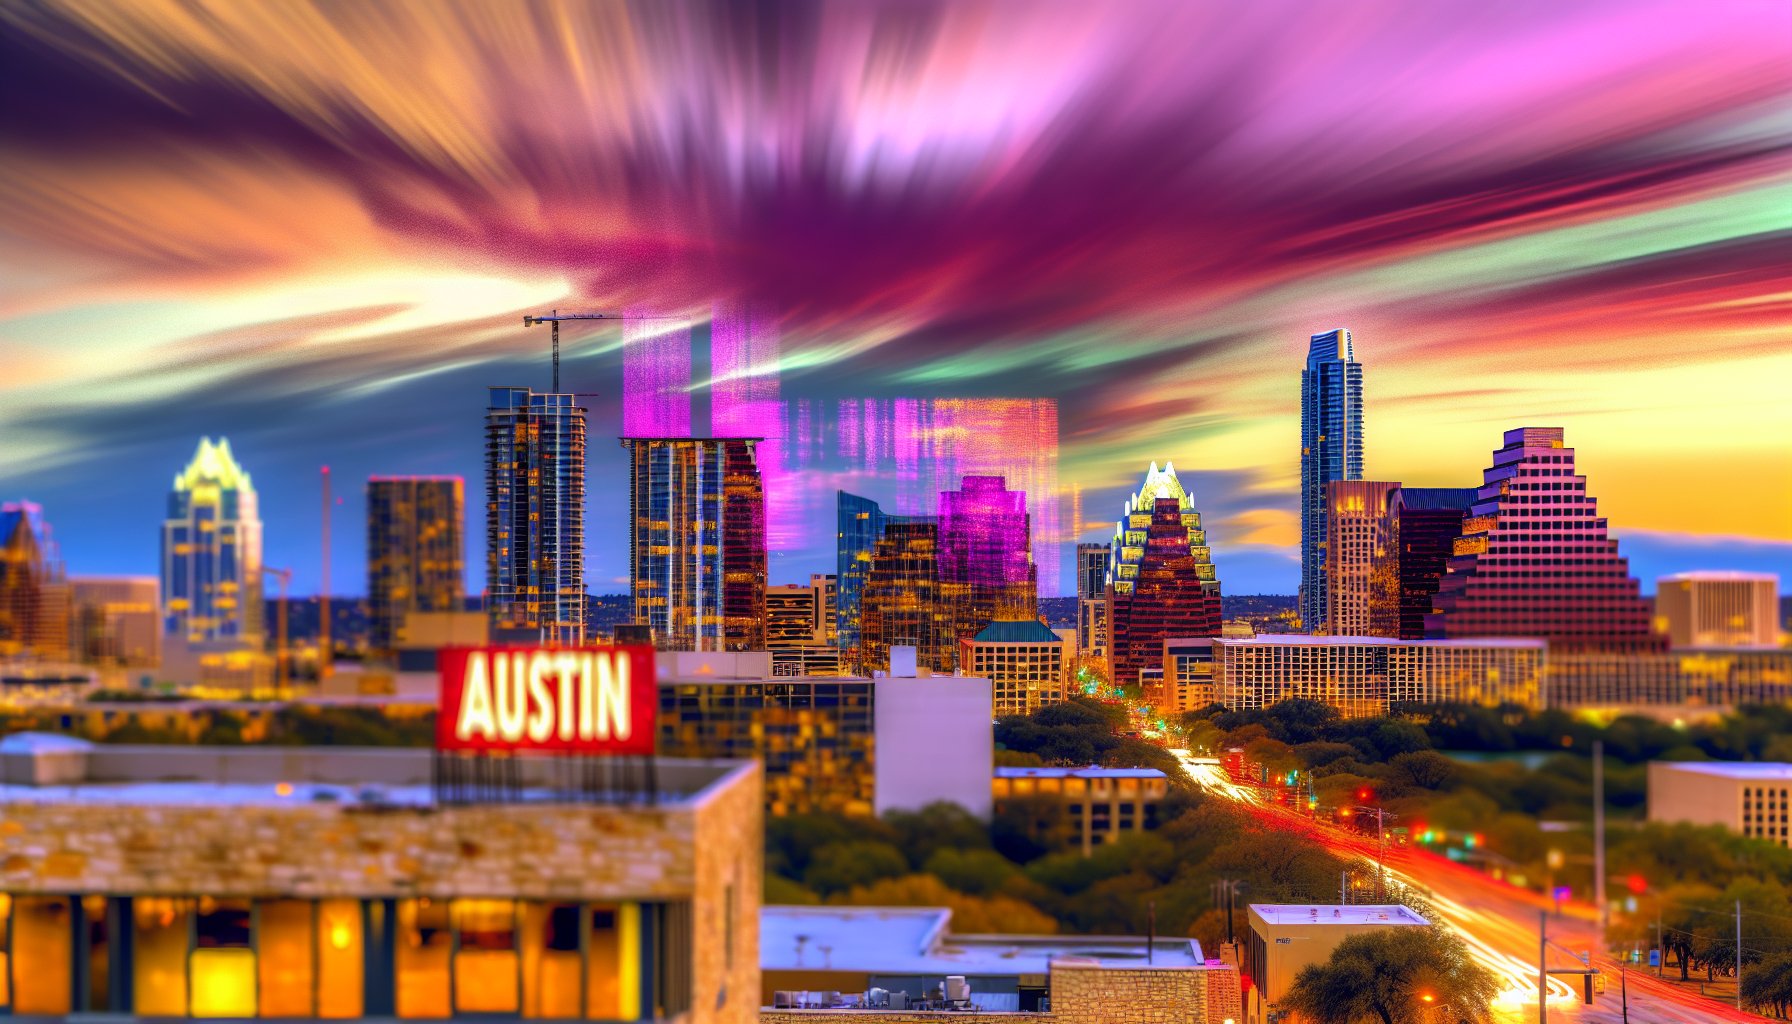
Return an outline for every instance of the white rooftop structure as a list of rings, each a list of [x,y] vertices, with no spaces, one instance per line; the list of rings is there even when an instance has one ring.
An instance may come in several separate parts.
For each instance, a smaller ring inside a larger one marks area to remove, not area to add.
[[[1711,762],[1651,762],[1652,766],[1658,766],[1664,770],[1688,772],[1738,780],[1761,781],[1792,780],[1792,763],[1778,762],[1748,762],[1715,761]]]
[[[1113,967],[1142,967],[1148,959],[1145,938],[1125,936],[1004,935],[949,935],[951,911],[946,908],[765,905],[760,911],[760,969],[767,971],[829,970],[884,975],[1044,975],[1054,959]],[[1199,967],[1205,964],[1198,941],[1190,938],[1157,938],[1149,953],[1152,966]]]
[[[1165,778],[1162,770],[1145,768],[1107,768],[1092,766],[1081,768],[1055,767],[1019,767],[999,766],[994,768],[994,778],[1063,778],[1067,777],[1084,778]]]
[[[1394,924],[1427,925],[1431,922],[1402,905],[1273,905],[1249,904],[1250,908],[1271,925],[1296,925],[1304,923],[1337,924]]]

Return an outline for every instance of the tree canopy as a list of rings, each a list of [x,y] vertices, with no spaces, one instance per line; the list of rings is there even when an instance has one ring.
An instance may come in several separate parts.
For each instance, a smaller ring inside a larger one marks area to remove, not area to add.
[[[1434,927],[1390,927],[1344,938],[1326,962],[1304,966],[1277,1008],[1288,1009],[1317,1024],[1416,1024],[1440,1020],[1490,1021],[1491,1003],[1500,989],[1495,975],[1472,960],[1461,938]]]

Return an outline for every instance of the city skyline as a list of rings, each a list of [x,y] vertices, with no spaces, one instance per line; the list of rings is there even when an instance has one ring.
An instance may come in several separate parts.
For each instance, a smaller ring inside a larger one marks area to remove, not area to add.
[[[1791,410],[1777,397],[1792,380],[1773,249],[1792,226],[1773,109],[1792,89],[1773,8],[1735,5],[1710,18],[1667,3],[1573,9],[1523,5],[1456,16],[1418,7],[1315,12],[1295,31],[1267,12],[1176,7],[1000,9],[986,28],[964,13],[827,7],[766,24],[784,73],[757,80],[738,25],[695,7],[681,27],[625,13],[568,32],[600,64],[598,37],[631,40],[642,60],[600,84],[571,80],[536,28],[486,12],[516,52],[482,57],[470,23],[435,23],[431,5],[395,7],[437,75],[426,84],[387,60],[369,26],[323,16],[315,34],[279,17],[234,32],[127,12],[106,24],[52,7],[10,12],[3,54],[15,107],[0,256],[7,268],[0,494],[38,502],[58,527],[71,573],[153,572],[154,544],[112,526],[113,509],[155,508],[157,485],[201,436],[228,436],[263,491],[269,563],[293,566],[295,594],[316,590],[316,466],[357,481],[372,475],[480,475],[476,411],[488,384],[548,385],[547,339],[520,318],[553,310],[653,311],[689,325],[692,431],[705,434],[712,377],[758,382],[763,338],[780,347],[778,388],[722,387],[755,422],[766,404],[982,399],[1054,403],[1063,512],[1109,508],[1134,488],[1133,466],[1174,460],[1204,512],[1216,558],[1242,589],[1288,593],[1298,528],[1298,396],[1286,377],[1312,333],[1348,324],[1365,369],[1366,477],[1443,488],[1478,473],[1484,437],[1518,423],[1557,423],[1577,436],[1615,531],[1638,545],[1640,575],[1709,568],[1792,570]],[[768,507],[773,581],[801,580],[832,563],[826,525],[837,486],[900,508],[889,482],[818,465],[792,473],[798,507]],[[589,325],[563,332],[565,391],[588,393],[593,436],[622,435],[626,341],[660,336],[647,329]],[[620,489],[594,490],[587,521],[590,590],[612,593],[627,575]],[[1069,593],[1074,543],[1102,536],[1065,529],[1040,578]],[[594,444],[590,480],[621,480],[622,453]],[[335,580],[364,579],[359,552],[338,543]],[[339,83],[310,69],[351,58],[365,78]],[[1236,40],[1228,60],[1194,60],[1215,32]],[[1660,473],[1685,482],[1680,501],[1656,500]],[[345,487],[342,529],[362,520],[358,493]],[[688,43],[717,59],[686,65],[667,58]],[[279,44],[291,32],[313,40],[309,60]],[[468,551],[469,591],[482,587],[482,559]],[[89,358],[60,358],[71,337]]]

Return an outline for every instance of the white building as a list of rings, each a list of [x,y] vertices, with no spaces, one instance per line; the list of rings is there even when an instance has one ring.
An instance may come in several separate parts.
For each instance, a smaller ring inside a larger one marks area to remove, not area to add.
[[[1778,574],[1734,571],[1698,571],[1658,577],[1655,608],[1655,630],[1667,635],[1673,647],[1712,646],[1748,646],[1773,647],[1778,645]]]
[[[1792,764],[1767,762],[1650,762],[1648,766],[1648,821],[1683,822],[1699,825],[1721,824],[1746,836],[1767,839],[1786,847],[1792,840]]]

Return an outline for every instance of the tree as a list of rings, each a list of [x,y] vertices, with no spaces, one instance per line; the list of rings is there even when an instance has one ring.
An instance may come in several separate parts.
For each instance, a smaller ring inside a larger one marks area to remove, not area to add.
[[[803,882],[811,890],[823,893],[832,893],[871,883],[880,879],[899,877],[908,872],[908,863],[901,851],[888,843],[875,840],[830,843],[816,850],[803,876]]]
[[[1758,1010],[1771,1010],[1776,1016],[1784,1018],[1792,1004],[1792,952],[1783,952],[1764,957],[1757,966],[1744,972],[1741,987],[1742,1001]]]
[[[1494,974],[1470,960],[1465,943],[1453,934],[1430,927],[1390,927],[1344,938],[1326,962],[1304,966],[1279,1005],[1317,1024],[1358,1024],[1362,1022],[1409,1024],[1435,1020],[1490,1021],[1492,1000],[1500,989]]]

